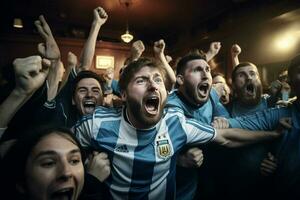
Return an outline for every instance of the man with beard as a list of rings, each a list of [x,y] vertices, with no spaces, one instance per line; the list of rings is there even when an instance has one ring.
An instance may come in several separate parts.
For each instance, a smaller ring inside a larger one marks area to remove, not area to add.
[[[119,81],[122,97],[125,104],[124,108],[113,108],[97,107],[94,113],[83,117],[74,127],[74,131],[81,144],[86,148],[90,148],[107,152],[111,162],[111,175],[106,182],[114,199],[175,199],[175,177],[176,155],[185,144],[201,144],[213,141],[223,146],[234,147],[240,146],[268,139],[277,138],[280,134],[273,132],[258,132],[254,134],[244,130],[238,129],[229,129],[217,130],[194,119],[189,119],[185,117],[181,109],[175,108],[164,108],[167,97],[167,93],[165,85],[166,80],[165,75],[164,68],[157,64],[146,58],[141,58],[129,64],[123,71]]]
[[[173,91],[168,98],[166,107],[177,107],[183,110],[186,117],[194,118],[205,124],[210,125],[214,118],[219,116],[226,117],[230,117],[227,111],[219,101],[219,97],[215,89],[212,89],[212,79],[210,67],[206,61],[206,58],[200,54],[188,54],[180,59],[177,66],[177,80],[178,90]],[[177,185],[176,192],[176,199],[192,199],[195,197],[198,183],[198,167],[202,166],[203,158],[202,150],[196,147],[185,149],[185,150],[179,154],[176,171],[176,181]],[[212,170],[207,170],[202,167],[201,170],[203,172],[201,176],[205,183],[205,187],[212,185],[212,179],[207,174]],[[207,151],[204,152],[205,160],[207,155]],[[202,195],[206,195],[202,189]]]
[[[250,115],[245,115],[227,120],[229,127],[241,128],[251,130],[273,130],[277,127],[279,122],[282,122],[281,118],[289,118],[283,122],[292,128],[284,136],[280,142],[279,148],[277,150],[276,154],[278,166],[272,180],[272,190],[268,195],[268,199],[273,196],[278,198],[278,195],[286,199],[299,199],[300,195],[299,192],[300,180],[299,171],[300,159],[299,150],[300,140],[299,136],[300,124],[300,103],[299,98],[291,106],[285,107],[267,109]],[[292,90],[296,96],[300,97],[300,87],[298,87],[300,83],[300,55],[298,55],[291,60],[288,70],[289,78]],[[224,127],[224,121],[221,125],[215,124],[215,127]],[[249,198],[254,199],[249,196]]]
[[[262,86],[258,71],[256,66],[249,62],[242,62],[236,66],[233,70],[232,75],[233,99],[232,103],[228,107],[229,112],[231,113],[232,117],[249,114],[258,111],[266,109],[269,107],[269,103],[267,100],[267,96],[262,95]]]
[[[223,173],[225,174],[223,179],[228,187],[224,188],[226,193],[232,198],[240,196],[236,194],[243,194],[251,189],[253,197],[254,196],[259,194],[258,186],[263,180],[260,171],[261,162],[267,157],[268,152],[270,149],[270,143],[261,143],[238,149],[224,151],[224,156],[226,156],[227,161],[226,167],[227,171]],[[267,109],[270,107],[268,96],[262,95],[262,86],[258,70],[256,66],[249,62],[241,62],[233,69],[232,76],[233,99],[228,106],[228,110],[232,117],[236,117],[250,114]]]

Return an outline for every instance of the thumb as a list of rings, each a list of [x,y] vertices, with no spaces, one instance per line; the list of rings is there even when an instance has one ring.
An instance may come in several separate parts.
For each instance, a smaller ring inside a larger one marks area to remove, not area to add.
[[[38,46],[38,52],[43,56],[41,57],[46,57],[46,48],[44,43],[39,43]]]

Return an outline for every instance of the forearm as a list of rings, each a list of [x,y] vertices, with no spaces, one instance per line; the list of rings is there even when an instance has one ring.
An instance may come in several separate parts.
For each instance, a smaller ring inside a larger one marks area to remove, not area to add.
[[[167,77],[170,82],[171,85],[175,84],[176,80],[176,77],[174,72],[172,68],[167,61],[164,54],[162,53],[158,55],[156,55],[156,59],[160,61],[165,69],[167,73]]]
[[[209,51],[205,53],[206,59],[207,63],[208,62],[215,57],[216,54],[212,53],[214,52]]]
[[[260,142],[274,139],[280,137],[278,136],[282,135],[274,131],[252,131],[241,129],[221,129],[223,130],[218,130],[218,134],[220,134],[222,138],[222,144],[227,147],[231,148],[244,146]]]
[[[233,68],[235,67],[239,64],[239,60],[238,55],[233,55],[231,56],[232,60],[232,64]]]
[[[0,106],[0,128],[5,128],[16,113],[32,95],[33,94],[22,94],[16,89],[14,89],[11,93],[4,101]]]
[[[54,99],[57,95],[59,86],[61,73],[59,68],[61,67],[59,66],[61,61],[59,60],[54,60],[56,61],[51,61],[51,65],[49,73],[47,79],[47,100],[50,101]]]
[[[85,70],[89,70],[92,64],[93,58],[94,56],[96,43],[98,34],[101,27],[101,26],[99,23],[95,22],[93,22],[90,31],[89,36],[87,40],[81,53],[80,59],[78,69],[77,67],[77,72]]]

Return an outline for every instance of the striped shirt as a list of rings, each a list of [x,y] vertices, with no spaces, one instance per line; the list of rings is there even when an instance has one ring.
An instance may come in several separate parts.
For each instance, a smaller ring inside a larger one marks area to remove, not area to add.
[[[93,114],[83,117],[77,124],[74,131],[83,146],[106,152],[111,162],[111,175],[106,181],[110,188],[110,191],[114,199],[175,199],[175,180],[176,156],[179,150],[186,144],[195,144],[206,143],[213,140],[217,132],[211,126],[205,125],[193,119],[186,119],[182,111],[177,108],[169,108],[164,110],[164,114],[160,121],[153,127],[148,129],[136,129],[127,122],[124,117],[125,108],[110,108],[98,107]]]

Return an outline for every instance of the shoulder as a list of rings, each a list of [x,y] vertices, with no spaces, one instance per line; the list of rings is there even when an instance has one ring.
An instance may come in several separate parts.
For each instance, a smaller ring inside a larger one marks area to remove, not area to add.
[[[171,106],[175,106],[182,107],[182,102],[178,95],[177,90],[173,90],[169,95],[167,99],[166,107],[167,105],[167,107]]]
[[[94,116],[95,118],[99,117],[103,118],[108,117],[120,117],[122,115],[122,111],[123,107],[114,108],[99,106],[95,109]]]

